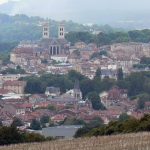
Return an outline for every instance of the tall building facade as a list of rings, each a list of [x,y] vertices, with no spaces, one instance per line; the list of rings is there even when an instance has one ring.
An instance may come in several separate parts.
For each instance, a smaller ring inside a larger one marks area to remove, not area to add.
[[[65,39],[65,29],[64,24],[61,23],[59,26],[58,31],[58,38],[61,39]]]
[[[43,24],[43,39],[49,39],[50,37],[50,32],[49,21],[48,21],[44,23]]]

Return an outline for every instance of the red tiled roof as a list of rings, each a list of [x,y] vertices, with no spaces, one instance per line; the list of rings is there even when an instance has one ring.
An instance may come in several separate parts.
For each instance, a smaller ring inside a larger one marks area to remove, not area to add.
[[[34,49],[29,47],[28,48],[26,47],[27,48],[22,47],[20,48],[13,49],[15,50],[12,52],[17,53],[29,53],[27,54],[31,53],[30,54],[34,52]]]
[[[11,91],[6,89],[0,88],[0,94],[7,94],[11,92],[13,91]]]
[[[4,82],[4,84],[2,85],[7,86],[20,86],[25,85],[26,82],[24,81],[16,81],[18,80],[10,81],[11,80]]]

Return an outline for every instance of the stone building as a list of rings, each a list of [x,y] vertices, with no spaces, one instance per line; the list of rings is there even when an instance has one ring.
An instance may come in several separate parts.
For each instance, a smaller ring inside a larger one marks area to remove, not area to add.
[[[62,56],[67,55],[69,54],[69,50],[70,44],[65,38],[65,28],[63,24],[60,24],[58,31],[58,38],[54,38],[50,36],[50,31],[49,22],[45,22],[43,25],[43,30],[42,37],[43,38],[38,41],[30,42],[24,42],[26,43],[21,42],[12,52],[10,56],[10,61],[16,64],[23,65],[28,65],[26,66],[34,65],[32,66],[40,65],[42,60],[50,60],[51,58],[51,56]]]
[[[17,94],[24,94],[24,90],[26,85],[26,82],[24,81],[19,81],[15,80],[17,81],[13,80],[15,81],[7,81],[3,83],[3,89],[5,89],[15,92]]]
[[[51,96],[55,97],[60,95],[60,88],[58,87],[47,87],[45,93],[46,96]]]

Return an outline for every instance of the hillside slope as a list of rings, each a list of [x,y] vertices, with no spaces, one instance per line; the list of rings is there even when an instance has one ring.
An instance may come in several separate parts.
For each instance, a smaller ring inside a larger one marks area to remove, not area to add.
[[[69,140],[62,140],[50,142],[35,144],[29,144],[15,145],[7,147],[0,147],[0,150],[42,150],[149,150],[150,148],[150,133],[140,133],[136,134],[130,134],[113,136],[99,137],[86,138]]]

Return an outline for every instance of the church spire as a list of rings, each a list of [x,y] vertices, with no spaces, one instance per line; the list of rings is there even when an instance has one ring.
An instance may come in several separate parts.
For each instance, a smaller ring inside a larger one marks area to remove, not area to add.
[[[79,82],[79,80],[76,80],[74,86],[74,98],[78,100],[81,100],[82,98],[82,93],[80,89]]]
[[[80,80],[76,80],[74,85],[74,89],[80,90],[79,81]]]

